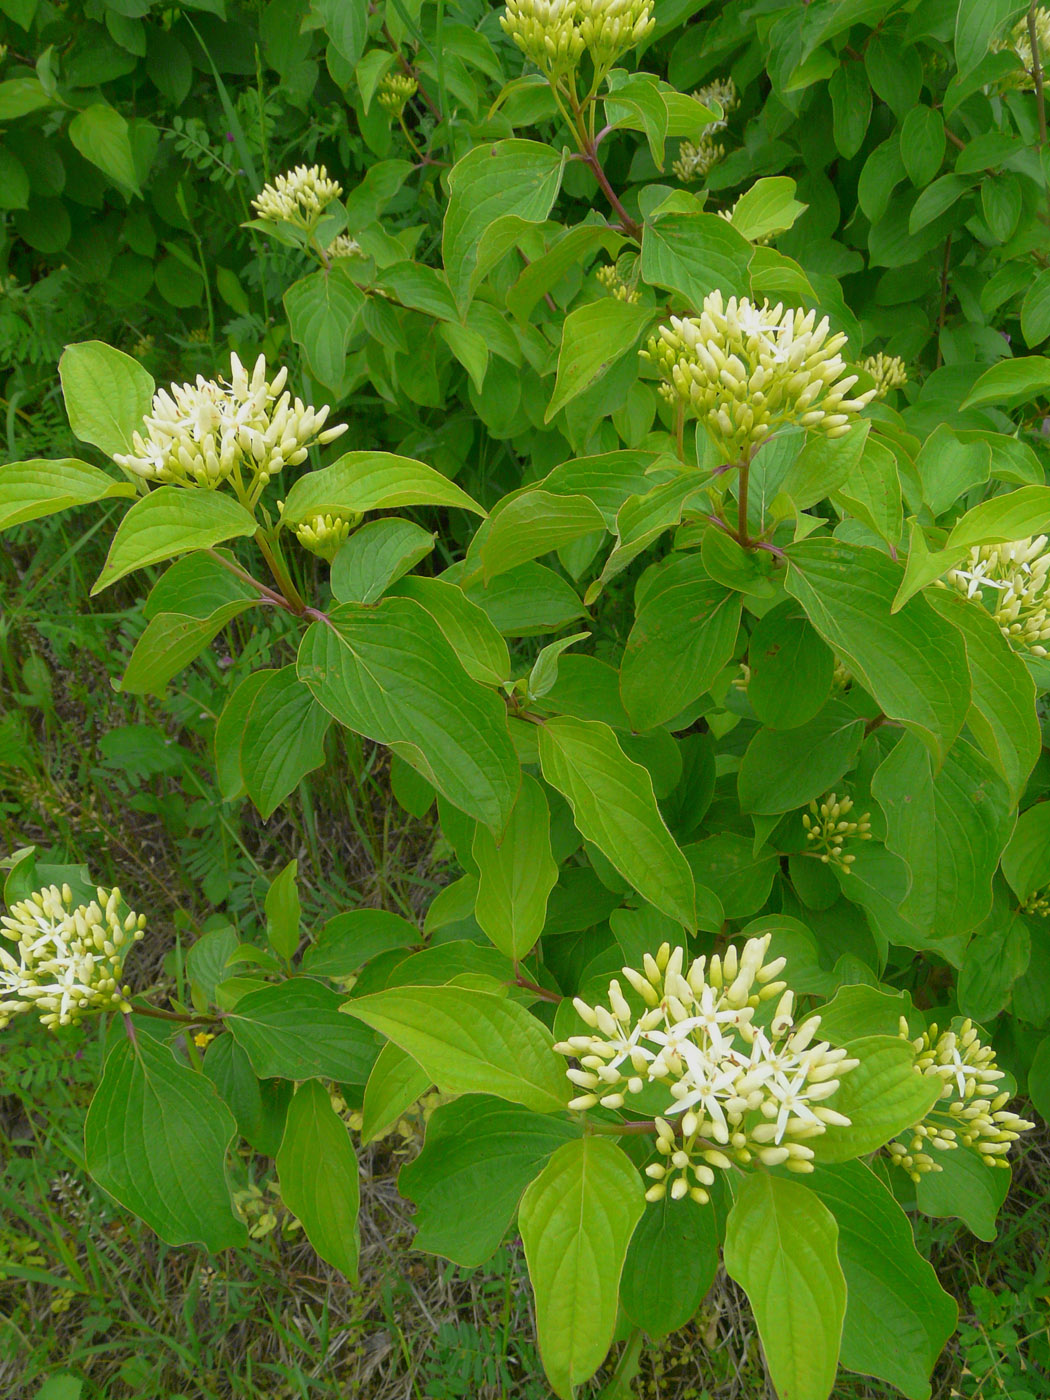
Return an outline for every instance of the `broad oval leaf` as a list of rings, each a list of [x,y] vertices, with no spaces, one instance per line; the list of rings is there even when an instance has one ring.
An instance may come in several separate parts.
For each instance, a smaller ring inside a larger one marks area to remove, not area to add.
[[[137,494],[131,482],[118,482],[98,468],[75,459],[48,460],[34,459],[0,465],[0,531],[77,506],[115,497],[132,497]]]
[[[430,1076],[404,1051],[392,1041],[388,1041],[382,1048],[374,1064],[365,1088],[362,1110],[361,1140],[363,1146],[384,1135],[431,1086]]]
[[[176,1061],[169,1047],[143,1035],[135,1040],[118,1044],[108,1057],[101,1082],[89,1108],[85,1128],[86,1163],[93,1179],[121,1204],[145,1221],[163,1240],[172,1245],[199,1243],[212,1252],[247,1243],[247,1229],[233,1212],[225,1157],[236,1134],[236,1121],[208,1079]]]
[[[862,742],[865,721],[842,701],[831,701],[807,724],[788,730],[760,729],[752,739],[742,759],[738,777],[738,789],[742,810],[758,814],[778,814],[799,808],[832,788],[851,766]]]
[[[348,1128],[333,1108],[328,1091],[314,1080],[300,1084],[288,1108],[284,1134],[275,1162],[283,1204],[297,1217],[316,1253],[356,1284],[358,1277],[359,1242],[357,1224],[360,1195],[358,1167]]]
[[[592,1136],[563,1144],[524,1194],[519,1211],[519,1225],[536,1302],[537,1331],[543,1367],[557,1396],[571,1400],[576,1386],[587,1380],[600,1367],[614,1336],[620,1276],[630,1239],[644,1209],[644,1191],[637,1169],[619,1146],[607,1138]]]
[[[361,451],[346,453],[330,466],[304,475],[289,490],[281,514],[282,524],[292,527],[316,515],[340,510],[361,512],[415,505],[455,506],[483,515],[483,510],[452,481],[424,463],[390,453]]]
[[[506,827],[498,843],[489,828],[478,824],[474,834],[472,852],[479,871],[479,884],[474,916],[496,947],[516,962],[526,955],[542,933],[546,917],[548,896],[558,880],[559,868],[552,855],[550,812],[542,786],[526,774]]]
[[[898,1036],[874,1035],[847,1042],[847,1050],[861,1062],[841,1077],[839,1088],[829,1101],[829,1107],[851,1119],[850,1127],[833,1125],[810,1142],[819,1163],[844,1162],[874,1151],[908,1128],[920,1122],[940,1096],[941,1081],[915,1070],[914,1049],[908,1041]]]
[[[193,550],[204,549],[230,539],[254,535],[258,526],[251,513],[235,500],[216,491],[192,490],[169,485],[157,488],[136,502],[124,516],[117,530],[101,573],[92,590],[92,597],[130,572]]]
[[[379,1048],[374,1036],[340,1012],[346,996],[310,978],[296,977],[246,994],[226,1016],[225,1024],[249,1058],[256,1073],[262,1078],[276,1077],[292,1080],[324,1078],[352,1084],[365,1084]]]
[[[239,766],[247,792],[263,819],[268,820],[275,810],[296,788],[304,776],[324,764],[324,740],[332,718],[299,680],[294,664],[266,675],[249,696],[246,709],[235,711],[238,722]]]
[[[687,1197],[675,1202],[667,1194],[661,1201],[647,1206],[629,1246],[621,1280],[621,1303],[629,1319],[655,1341],[684,1326],[697,1312],[716,1275],[719,1261],[718,1218],[711,1203],[700,1205]]]
[[[144,418],[150,413],[155,385],[151,375],[135,359],[101,341],[87,341],[67,346],[59,360],[59,372],[66,409],[73,432],[80,440],[93,444],[109,456],[132,451],[132,433],[142,428]]]

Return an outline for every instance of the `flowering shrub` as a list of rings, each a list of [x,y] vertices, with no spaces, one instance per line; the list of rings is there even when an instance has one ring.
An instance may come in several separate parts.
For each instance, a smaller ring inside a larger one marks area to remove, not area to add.
[[[447,67],[383,5],[349,37],[326,6],[334,72],[350,63],[362,127],[387,154],[356,187],[304,163],[260,186],[243,227],[288,255],[283,304],[298,363],[269,376],[265,359],[162,391],[134,357],[95,341],[68,346],[59,370],[71,430],[117,470],[74,458],[0,467],[0,529],[76,506],[127,500],[94,592],[161,564],[119,683],[130,694],[162,693],[235,619],[276,618],[274,654],[230,691],[214,731],[220,790],[269,818],[324,757],[333,724],[389,750],[393,790],[421,817],[432,809],[463,874],[430,902],[422,929],[390,912],[356,908],[304,929],[293,861],[273,880],[266,902],[268,948],[211,932],[189,952],[186,999],[153,1006],[134,989],[136,917],[20,853],[6,882],[0,1013],[39,1010],[49,1026],[114,1009],[122,1017],[86,1125],[86,1162],[100,1185],[170,1242],[220,1249],[246,1238],[230,1196],[225,1156],[237,1135],[274,1160],[281,1197],[323,1259],[356,1277],[358,1188],[354,1150],[329,1084],[375,1140],[434,1091],[443,1097],[399,1186],[417,1207],[418,1247],[476,1266],[516,1227],[526,1250],[544,1366],[560,1397],[596,1373],[623,1322],[658,1338],[689,1320],[722,1260],[750,1297],[774,1388],[792,1400],[825,1400],[840,1364],[923,1400],[956,1308],[914,1246],[907,1212],[953,1217],[990,1239],[1027,1121],[1011,1106],[1020,1082],[1040,1109],[1050,1103],[1050,779],[1042,756],[1050,490],[1040,408],[1050,377],[1043,355],[1012,355],[995,313],[1035,348],[1050,332],[1042,237],[1046,183],[1039,11],[1016,33],[1013,12],[963,0],[953,40],[936,17],[818,0],[762,18],[728,3],[700,24],[675,27],[694,8],[628,0],[522,0],[453,28]],[[847,223],[815,137],[829,116],[845,189],[861,211]]]

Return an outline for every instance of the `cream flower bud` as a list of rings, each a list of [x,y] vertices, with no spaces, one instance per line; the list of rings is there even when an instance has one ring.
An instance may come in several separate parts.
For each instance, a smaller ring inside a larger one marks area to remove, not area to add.
[[[260,219],[292,223],[304,229],[313,228],[324,209],[343,192],[339,184],[329,178],[324,165],[305,166],[301,165],[275,178],[272,183],[266,185],[252,203]]]

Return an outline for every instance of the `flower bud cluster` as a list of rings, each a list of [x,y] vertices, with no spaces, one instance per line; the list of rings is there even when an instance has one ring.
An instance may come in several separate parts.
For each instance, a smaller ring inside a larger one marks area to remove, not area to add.
[[[967,562],[945,574],[945,580],[970,598],[977,597],[992,614],[1004,635],[1016,650],[1040,657],[1049,655],[1046,644],[1050,636],[1050,551],[1046,534],[1001,544],[972,547]]]
[[[360,523],[363,517],[362,513],[348,510],[316,515],[296,526],[295,530],[296,538],[305,549],[331,564],[336,554],[351,533]]]
[[[326,255],[329,260],[336,260],[360,256],[362,251],[358,241],[350,235],[344,232],[336,236],[326,249]]]
[[[692,97],[704,106],[710,107],[713,102],[717,102],[723,110],[723,118],[710,124],[707,130],[710,135],[726,128],[728,117],[739,105],[739,94],[734,80],[730,77],[723,79],[716,79],[693,92]]]
[[[993,1048],[982,1043],[970,1019],[961,1022],[958,1031],[947,1030],[940,1034],[936,1023],[911,1043],[916,1053],[915,1071],[942,1081],[940,1098],[928,1115],[902,1139],[888,1144],[886,1150],[894,1164],[902,1167],[916,1183],[924,1173],[944,1170],[926,1148],[944,1151],[962,1146],[974,1149],[988,1167],[1008,1167],[1007,1153],[1023,1131],[1030,1131],[1035,1125],[1006,1108],[1011,1095],[998,1087],[1005,1073],[997,1068]],[[900,1037],[910,1040],[907,1022],[902,1016],[900,1024]]]
[[[887,356],[882,351],[875,355],[867,357],[861,364],[860,368],[876,382],[876,398],[883,399],[891,389],[901,388],[909,381],[904,360],[895,356]]]
[[[875,390],[848,398],[858,376],[846,374],[840,351],[848,338],[842,333],[831,334],[828,318],[816,321],[816,312],[754,304],[745,298],[724,300],[718,289],[706,295],[700,317],[684,319],[674,317],[649,340],[643,354],[655,364],[664,381],[663,392],[671,401],[681,400],[703,424],[730,463],[741,460],[776,429],[791,424],[819,430],[834,438],[848,433],[851,420],[874,396]]]
[[[598,269],[596,275],[598,282],[613,298],[632,304],[638,304],[641,299],[640,291],[626,282],[621,276],[614,264],[609,264]]]
[[[793,1018],[794,995],[778,977],[786,959],[765,961],[772,935],[748,940],[741,953],[731,944],[721,956],[698,957],[686,969],[684,949],[663,944],[655,956],[645,955],[642,969],[623,968],[623,978],[644,1005],[640,1012],[632,1008],[618,979],[610,982],[607,1007],[574,1000],[575,1008],[594,1034],[573,1036],[553,1048],[579,1062],[566,1075],[582,1091],[568,1106],[582,1111],[597,1105],[616,1110],[648,1085],[659,1084],[668,1090],[667,1106],[655,1121],[659,1160],[648,1167],[648,1200],[689,1197],[706,1203],[714,1170],[756,1160],[800,1172],[812,1171],[813,1150],[806,1142],[825,1131],[829,1124],[847,1125],[849,1120],[825,1104],[838,1088],[840,1075],[857,1066],[845,1051],[814,1040],[821,1018],[813,1015],[797,1026]],[[778,999],[767,1027],[752,1023],[759,1006]]]
[[[396,117],[400,116],[408,102],[418,90],[418,82],[408,74],[387,74],[380,82],[377,97],[379,104]]]
[[[1025,914],[1046,917],[1050,914],[1050,886],[1046,886],[1041,889],[1032,892],[1020,906],[1020,912]]]
[[[130,1011],[130,987],[122,984],[124,961],[133,943],[143,937],[146,918],[131,911],[122,916],[120,889],[97,889],[95,902],[75,906],[69,885],[47,887],[14,904],[0,922],[0,1029],[6,1026],[15,1014],[34,1012],[48,1029],[78,1023],[86,1012],[116,1009]],[[16,946],[10,952],[1,940],[8,940]]]
[[[296,466],[307,459],[309,445],[330,443],[345,431],[346,425],[324,428],[330,408],[313,409],[286,391],[287,367],[282,367],[271,381],[267,379],[265,358],[260,354],[250,378],[236,354],[232,354],[230,382],[197,378],[196,384],[171,385],[170,391],[159,390],[153,398],[151,415],[144,420],[146,435],[133,433],[133,453],[113,455],[118,465],[152,482],[216,489],[232,477],[235,485],[243,485],[242,472],[249,476],[251,500],[256,500],[269,480],[287,464]]]
[[[326,207],[342,193],[341,185],[329,178],[325,165],[299,166],[276,177],[272,183],[266,184],[252,203],[260,219],[293,224],[306,231],[312,230]]]
[[[848,875],[857,856],[844,852],[844,844],[848,839],[871,840],[870,813],[866,813],[856,820],[848,820],[854,805],[852,798],[844,795],[840,799],[833,791],[819,802],[812,800],[809,805],[809,813],[803,814],[802,821],[806,831],[807,841],[813,843],[813,849],[823,864],[832,864]]]
[[[997,50],[1012,49],[1020,61],[1023,71],[1008,74],[1002,85],[1030,91],[1036,89],[1035,64],[1027,13],[1014,26],[1008,38],[992,45]],[[1040,64],[1045,69],[1047,57],[1050,53],[1050,10],[1040,5],[1033,11]]]
[[[672,169],[677,178],[683,183],[690,183],[704,178],[716,164],[725,157],[725,147],[715,141],[706,133],[697,142],[683,141],[680,146],[678,158],[673,162]]]
[[[507,0],[501,26],[527,58],[554,83],[576,67],[585,51],[589,51],[597,74],[604,75],[622,54],[647,37],[654,27],[653,0]]]

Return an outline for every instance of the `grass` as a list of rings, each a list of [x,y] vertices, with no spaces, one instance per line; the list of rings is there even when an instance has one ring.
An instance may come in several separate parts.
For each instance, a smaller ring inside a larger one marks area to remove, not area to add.
[[[82,1116],[101,1066],[102,1039],[97,1025],[50,1038],[18,1020],[5,1032],[0,1074],[0,1400],[344,1400],[546,1400],[520,1243],[509,1238],[484,1268],[471,1272],[412,1250],[412,1213],[396,1190],[397,1171],[422,1140],[419,1121],[362,1152],[362,1282],[356,1290],[314,1255],[273,1190],[270,1162],[244,1154],[233,1163],[239,1201],[254,1236],[249,1247],[210,1258],[197,1248],[170,1249],[111,1202],[87,1179],[82,1160]],[[97,880],[122,883],[152,913],[152,955],[140,972],[162,986],[171,984],[173,951],[201,930],[209,901],[250,938],[260,932],[265,884],[291,856],[299,857],[306,920],[337,908],[376,904],[416,915],[449,874],[431,819],[409,819],[391,800],[387,763],[377,750],[332,736],[331,763],[266,824],[245,804],[221,804],[210,777],[209,735],[225,689],[239,673],[219,646],[162,700],[124,696],[109,685],[114,654],[125,654],[142,625],[132,584],[84,605],[106,532],[72,518],[49,522],[0,556],[0,591],[13,602],[0,620],[0,841],[7,850],[34,843],[63,861],[86,862]],[[983,1245],[949,1223],[916,1219],[919,1242],[960,1304],[961,1326],[934,1373],[933,1400],[1050,1400],[1050,1136],[1027,1143],[996,1242]],[[721,1274],[693,1322],[675,1336],[637,1351],[623,1340],[584,1394],[592,1400],[764,1400],[771,1395],[751,1314],[739,1290]],[[883,1400],[890,1392],[844,1376],[835,1391],[843,1400]],[[251,658],[273,638],[245,630],[229,651]]]

